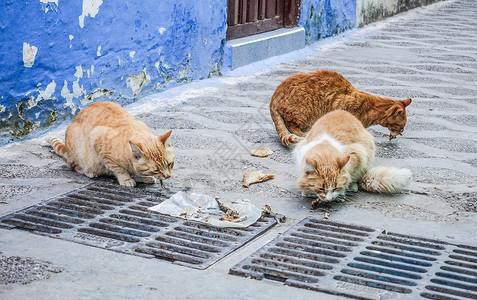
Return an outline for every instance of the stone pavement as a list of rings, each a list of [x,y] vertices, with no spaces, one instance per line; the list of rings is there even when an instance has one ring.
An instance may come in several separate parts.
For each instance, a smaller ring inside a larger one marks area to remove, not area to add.
[[[224,199],[247,198],[258,206],[269,203],[274,210],[287,216],[287,223],[277,226],[206,270],[196,270],[171,264],[166,261],[146,259],[32,234],[23,231],[0,229],[0,299],[102,299],[133,298],[208,299],[228,296],[233,299],[304,298],[322,296],[328,300],[330,296],[266,281],[257,281],[226,274],[231,267],[307,216],[380,228],[397,232],[477,245],[477,37],[477,4],[472,0],[451,0],[411,11],[359,30],[315,44],[302,51],[279,58],[288,62],[269,67],[263,62],[229,72],[226,76],[193,83],[142,99],[126,109],[149,126],[157,135],[173,129],[172,141],[176,151],[176,166],[172,177],[165,182],[169,195],[190,186],[201,188]],[[309,72],[318,69],[329,69],[341,73],[357,88],[374,94],[401,99],[412,97],[413,101],[408,110],[408,123],[402,137],[388,143],[386,129],[376,126],[369,129],[375,136],[377,151],[374,165],[388,165],[411,168],[414,175],[413,181],[402,194],[389,196],[359,192],[344,203],[332,203],[311,212],[309,200],[303,199],[295,189],[296,175],[289,150],[279,144],[268,110],[268,102],[276,86],[288,76],[297,72]],[[0,148],[0,194],[5,203],[0,205],[0,217],[91,183],[89,179],[73,172],[39,138]],[[256,170],[273,173],[276,179],[245,188],[240,185],[243,173]],[[275,153],[268,158],[250,157],[250,149],[269,146]],[[21,257],[27,264],[22,268],[11,268],[14,256]],[[26,279],[9,282],[5,276],[18,279],[15,272],[23,272]],[[160,186],[139,186],[153,191]],[[59,130],[50,134],[60,136],[65,132]]]

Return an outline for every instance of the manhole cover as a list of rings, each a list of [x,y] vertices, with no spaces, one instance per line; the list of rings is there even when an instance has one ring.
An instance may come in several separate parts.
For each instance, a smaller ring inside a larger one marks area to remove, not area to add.
[[[245,229],[221,229],[189,221],[148,212],[149,207],[156,205],[164,200],[158,195],[138,190],[133,191],[116,185],[104,183],[95,183],[90,185],[15,213],[0,218],[0,226],[10,228],[17,228],[31,231],[35,233],[125,253],[168,260],[178,264],[200,269],[205,269],[228,254],[242,246],[277,223],[274,218],[264,216],[254,224]]]
[[[282,282],[286,285],[361,299],[414,299],[418,298],[441,299],[477,299],[477,247],[452,243],[420,237],[398,234],[366,227],[308,218],[302,221],[243,261],[232,268],[229,273],[259,280],[266,279]]]

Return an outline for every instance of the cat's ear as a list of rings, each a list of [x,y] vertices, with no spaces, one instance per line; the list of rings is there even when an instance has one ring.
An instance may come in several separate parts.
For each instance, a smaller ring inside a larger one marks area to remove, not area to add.
[[[403,102],[404,107],[406,107],[411,104],[412,100],[413,99],[407,98],[409,99],[401,100],[402,104]]]
[[[344,167],[348,162],[350,158],[350,155],[345,156],[347,157],[342,157],[338,158],[337,162],[338,164],[338,166],[340,170],[344,168]]]
[[[312,164],[307,158],[305,161],[305,173],[309,174],[314,173],[316,173],[316,169],[315,168]]]
[[[170,132],[165,133],[165,134],[158,137],[158,138],[162,144],[166,145],[170,145],[170,141],[169,141],[171,133],[172,133],[172,130],[168,131]]]
[[[136,160],[139,160],[144,157],[143,156],[142,152],[139,147],[138,145],[131,141],[129,141],[129,142],[133,155]]]
[[[393,107],[395,108],[391,108],[393,109],[392,116],[396,117],[404,113],[404,109],[401,107]]]

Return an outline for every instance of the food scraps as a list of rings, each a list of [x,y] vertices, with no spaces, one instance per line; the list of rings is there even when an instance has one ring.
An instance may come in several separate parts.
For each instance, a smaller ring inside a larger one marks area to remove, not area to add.
[[[236,222],[241,222],[245,220],[246,220],[246,215],[245,217],[241,219],[239,213],[235,210],[230,207],[216,197],[215,199],[217,202],[221,211],[225,213],[225,216],[219,218],[219,220],[223,221]]]
[[[286,216],[284,215],[273,212],[270,205],[266,204],[262,206],[262,215],[267,215],[272,217],[279,223],[285,223],[286,221]]]
[[[263,182],[274,178],[274,175],[272,174],[264,174],[258,171],[254,172],[249,172],[244,174],[243,177],[243,186],[245,187],[249,187],[251,184],[256,183]]]
[[[273,154],[273,152],[270,148],[266,147],[262,147],[264,148],[260,148],[251,150],[251,154],[252,156],[261,157],[266,157],[272,154]]]

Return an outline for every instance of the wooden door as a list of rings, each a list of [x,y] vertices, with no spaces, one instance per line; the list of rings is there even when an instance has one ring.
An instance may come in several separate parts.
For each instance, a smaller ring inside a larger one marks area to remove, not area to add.
[[[264,32],[284,27],[293,27],[297,25],[299,9],[301,2],[300,0],[228,0],[227,39],[229,40]]]

